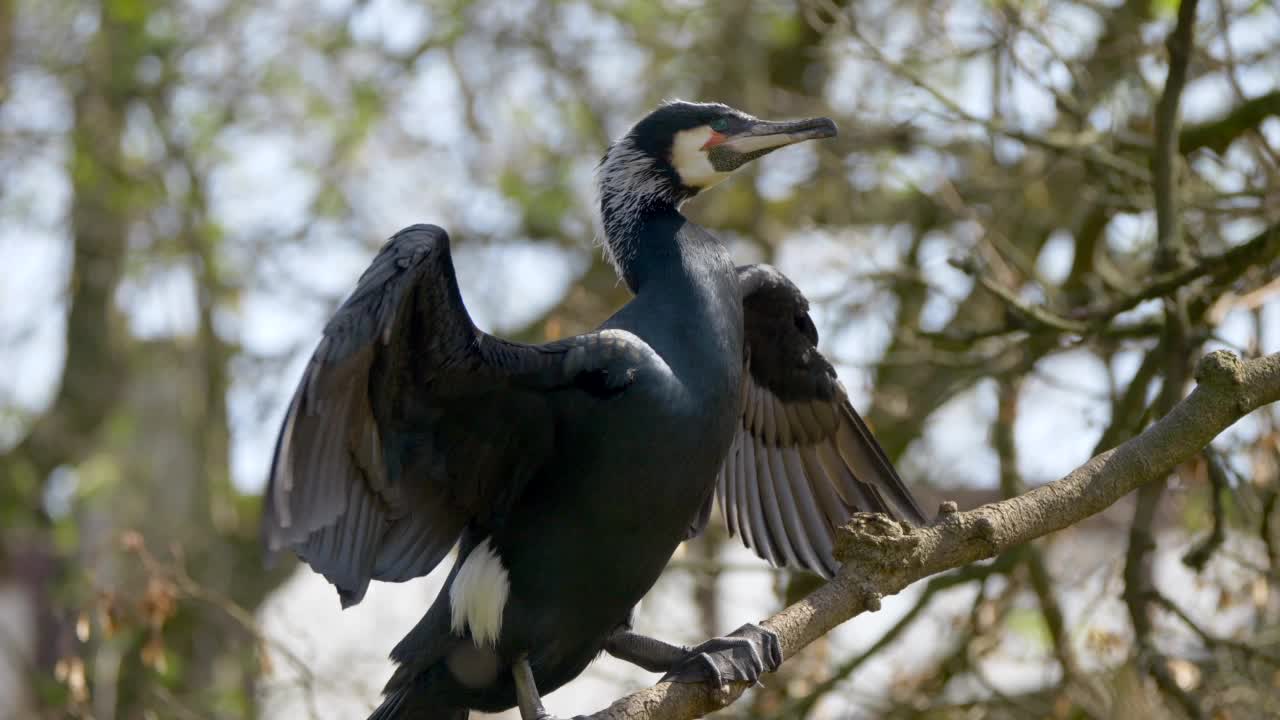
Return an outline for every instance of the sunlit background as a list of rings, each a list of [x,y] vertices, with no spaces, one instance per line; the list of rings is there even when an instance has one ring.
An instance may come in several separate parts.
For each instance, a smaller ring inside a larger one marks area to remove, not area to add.
[[[370,711],[391,668],[385,654],[428,606],[444,577],[373,587],[363,604],[343,613],[328,583],[288,559],[266,567],[258,539],[258,501],[282,412],[322,326],[386,237],[411,222],[435,222],[450,230],[462,293],[478,325],[509,337],[536,342],[592,328],[627,298],[595,248],[592,172],[608,142],[665,97],[723,101],[765,118],[831,115],[841,136],[775,153],[684,208],[745,262],[773,262],[809,295],[825,352],[906,479],[931,508],[951,497],[966,508],[1056,478],[1150,422],[1166,370],[1162,301],[1155,295],[1099,322],[1087,312],[1141,292],[1153,278],[1155,225],[1148,157],[1177,3],[1165,0],[1029,2],[643,0],[371,0],[0,0],[0,452],[0,718],[357,718]],[[1155,662],[1207,711],[1280,715],[1280,587],[1276,412],[1253,414],[1172,478],[1152,522],[1154,587],[1189,616],[1155,610],[1154,651],[1140,653],[1123,595],[1132,503],[987,565],[919,584],[831,634],[723,714],[727,717],[1163,717],[1175,707],[1146,671]],[[1274,231],[1280,219],[1280,4],[1247,0],[1202,0],[1184,105],[1182,204],[1192,267]],[[638,630],[690,644],[764,617],[815,584],[760,562],[713,521],[713,532],[684,546],[637,614]],[[1280,265],[1268,255],[1186,283],[1192,337],[1177,351],[1190,359],[1217,347],[1251,355],[1280,351]],[[591,712],[657,677],[608,658],[547,700],[558,716]],[[1217,521],[1226,539],[1200,568],[1183,560]],[[1091,323],[1072,332],[1027,318],[1027,304]]]

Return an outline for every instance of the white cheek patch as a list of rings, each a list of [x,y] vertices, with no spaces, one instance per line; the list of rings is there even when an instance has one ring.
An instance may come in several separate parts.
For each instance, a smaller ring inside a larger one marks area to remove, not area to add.
[[[680,177],[682,183],[690,187],[701,189],[709,188],[727,177],[730,173],[717,171],[712,165],[706,152],[702,148],[712,135],[713,131],[708,125],[677,132],[673,141],[670,162]]]
[[[504,608],[510,592],[508,573],[487,538],[474,548],[464,561],[449,590],[451,613],[451,630],[460,636],[468,627],[477,646],[495,646],[501,629]]]

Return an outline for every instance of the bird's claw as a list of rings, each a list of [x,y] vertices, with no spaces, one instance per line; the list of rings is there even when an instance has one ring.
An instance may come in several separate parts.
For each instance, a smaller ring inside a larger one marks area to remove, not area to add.
[[[776,634],[757,625],[747,624],[727,636],[714,638],[690,649],[684,659],[662,678],[663,681],[688,683],[705,682],[721,688],[731,682],[744,682],[756,685],[761,674],[775,671],[782,663],[781,647]]]

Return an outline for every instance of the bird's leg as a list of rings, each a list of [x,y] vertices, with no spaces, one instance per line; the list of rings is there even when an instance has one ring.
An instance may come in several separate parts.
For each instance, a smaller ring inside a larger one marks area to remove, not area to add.
[[[782,664],[782,655],[779,640],[773,632],[754,624],[747,624],[727,636],[714,638],[688,650],[675,666],[668,670],[662,680],[674,682],[706,682],[720,688],[733,681],[755,683],[761,674],[774,671]]]
[[[542,703],[528,659],[526,655],[521,655],[512,667],[516,688],[518,704],[522,720],[554,720],[546,711]]]
[[[550,716],[545,710],[535,683],[534,677],[526,655],[521,655],[512,667],[516,688],[518,704],[522,720],[550,720]]]
[[[686,647],[673,645],[656,639],[634,633],[629,630],[620,629],[606,640],[605,649],[610,655],[636,665],[651,672],[669,672],[688,656],[690,649]]]
[[[559,720],[546,712],[541,700],[527,655],[523,655],[511,666],[516,687],[518,705],[522,720]],[[575,716],[570,720],[588,720],[583,716]]]

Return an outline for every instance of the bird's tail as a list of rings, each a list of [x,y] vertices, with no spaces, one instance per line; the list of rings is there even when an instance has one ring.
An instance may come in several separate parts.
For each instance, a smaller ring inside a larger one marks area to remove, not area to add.
[[[374,711],[368,720],[468,720],[469,709],[444,706],[433,698],[429,697],[424,688],[408,683],[389,691],[380,706]]]
[[[468,720],[469,711],[464,707],[458,708],[456,697],[447,702],[448,672],[443,661],[448,650],[459,638],[451,633],[451,621],[447,589],[459,571],[462,561],[461,557],[455,564],[446,582],[445,588],[423,617],[391,652],[391,659],[397,663],[397,668],[383,689],[384,699],[368,720]]]

